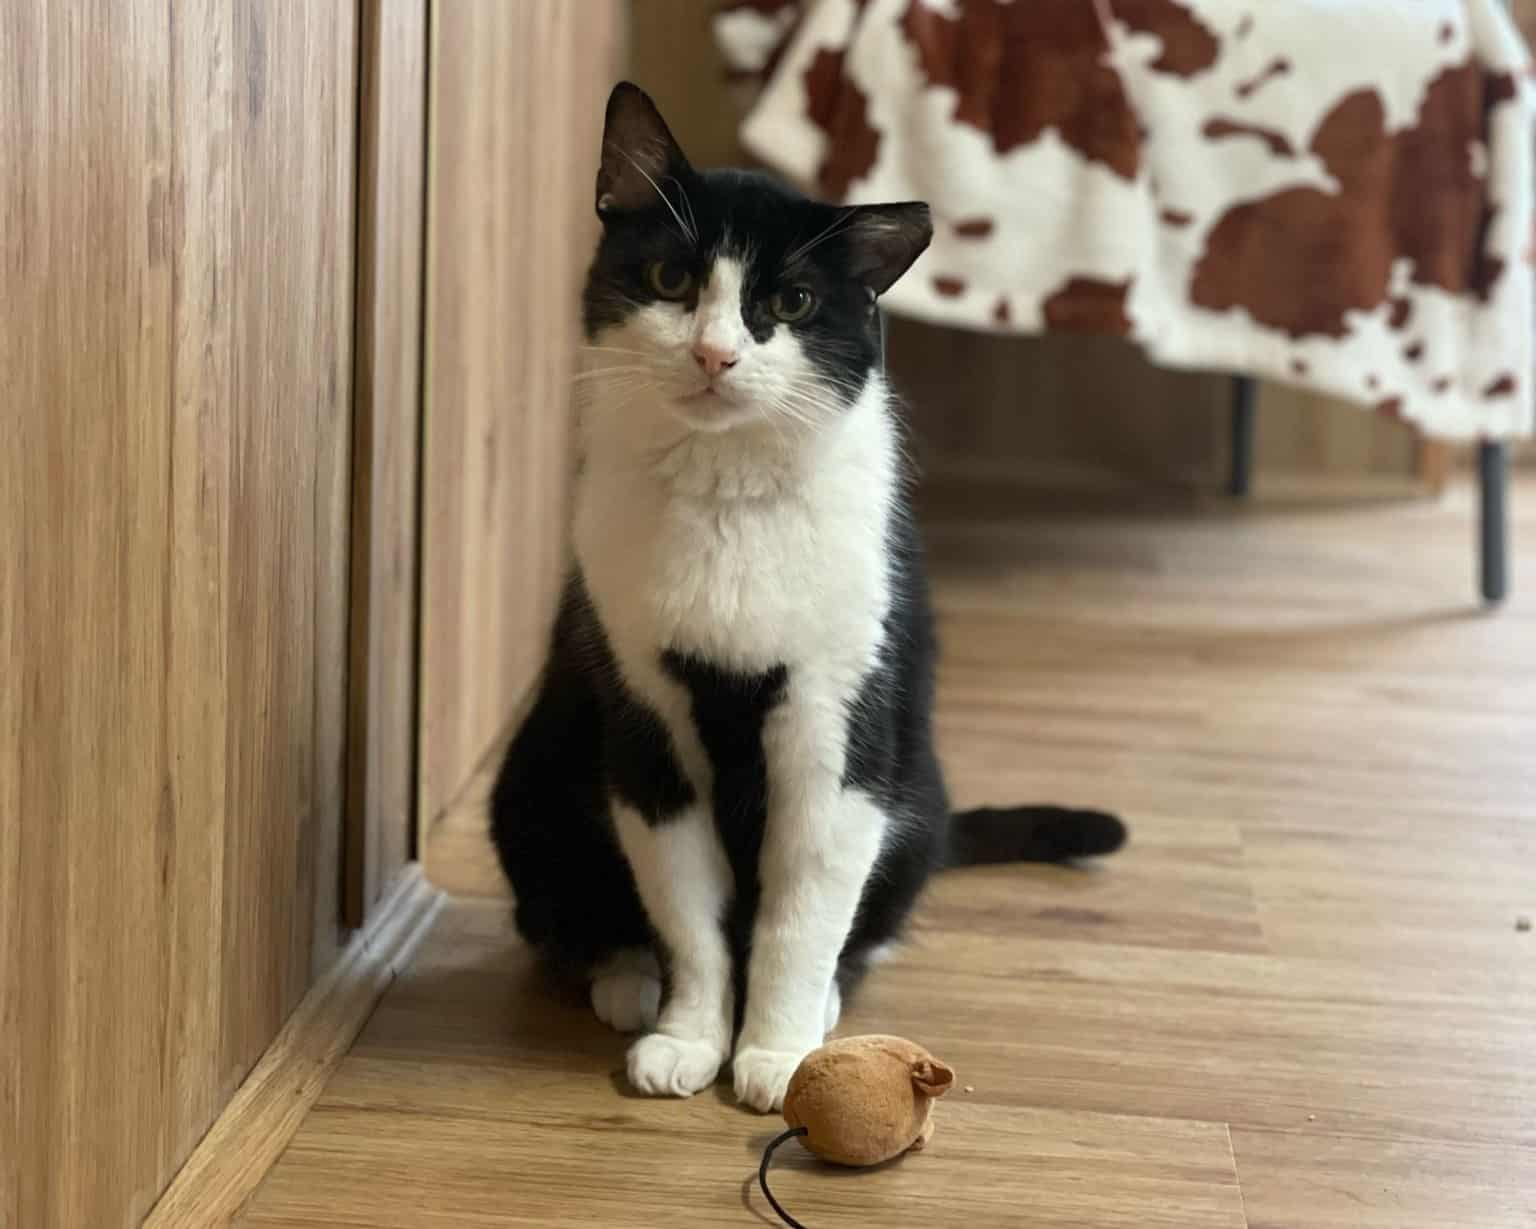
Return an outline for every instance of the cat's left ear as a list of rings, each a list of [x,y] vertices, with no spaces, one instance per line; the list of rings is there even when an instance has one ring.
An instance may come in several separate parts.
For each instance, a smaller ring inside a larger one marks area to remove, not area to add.
[[[596,183],[596,209],[600,217],[654,206],[667,178],[680,178],[688,167],[687,161],[650,97],[639,87],[623,81],[613,89],[607,105],[600,166]]]
[[[932,235],[932,224],[928,205],[919,201],[895,204],[856,206],[853,219],[844,231],[850,252],[851,274],[866,285],[875,296],[883,294],[902,276],[927,247]]]

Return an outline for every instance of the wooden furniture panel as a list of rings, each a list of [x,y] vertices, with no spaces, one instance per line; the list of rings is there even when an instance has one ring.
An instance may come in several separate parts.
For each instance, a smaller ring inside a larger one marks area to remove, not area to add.
[[[949,484],[1116,476],[1143,484],[1221,489],[1230,460],[1230,380],[1221,376],[1159,368],[1126,342],[1092,337],[1001,338],[892,320],[889,363],[899,390],[910,400],[919,459],[933,481]],[[1360,409],[1283,385],[1263,383],[1258,401],[1256,457],[1261,472],[1411,477],[1420,471],[1420,442],[1412,429]]]
[[[358,255],[352,509],[351,637],[348,735],[348,796],[344,886],[345,919],[355,927],[411,857],[416,776],[417,566],[426,164],[427,4],[422,2],[366,0],[361,8]]]
[[[578,338],[578,297],[595,232],[592,181],[618,15],[611,0],[578,4],[557,0],[519,0],[502,4],[437,4],[432,18],[426,419],[424,458],[421,816],[430,825],[485,755],[537,675],[565,562],[571,443],[571,377]]]
[[[6,554],[20,559],[16,665],[4,684],[20,693],[20,721],[2,773],[14,777],[17,803],[0,818],[16,826],[17,886],[7,985],[19,1027],[7,1037],[20,1079],[0,1153],[16,1156],[16,1185],[4,1192],[11,1226],[120,1223],[136,1188],[160,1167],[158,1061],[165,1032],[166,972],[160,948],[168,916],[158,889],[164,842],[175,830],[174,792],[167,797],[166,593],[133,580],[165,569],[167,545],[172,276],[167,163],[169,30],[164,23],[134,23],[123,9],[104,10],[74,31],[35,5],[6,8],[0,145],[9,151],[3,182],[7,287],[0,330],[10,337],[6,412],[21,456],[21,518],[5,522]],[[59,1159],[89,1149],[110,1169],[93,1185]]]
[[[299,1000],[313,974],[312,942],[331,954],[338,942],[338,850],[344,781],[347,541],[355,161],[355,15],[351,10],[285,0],[263,6],[232,4],[236,113],[232,257],[231,472],[228,515],[229,586],[226,894],[233,907],[224,910],[225,1039],[234,1074],[242,1076]],[[282,978],[236,976],[243,964],[277,963]],[[286,957],[270,947],[280,934],[289,938]]]
[[[28,0],[0,12],[0,253],[5,437],[0,488],[0,645],[5,699],[0,702],[0,1005],[5,1037],[0,1142],[0,1223],[33,1229],[136,1224],[335,948],[345,669],[346,487],[349,435],[355,29],[351,9],[292,0],[175,0],[163,5],[94,3],[86,12]]]
[[[22,692],[14,682],[23,677],[22,637],[24,617],[21,545],[24,537],[23,466],[19,434],[12,415],[0,414],[0,681],[0,770],[0,1036],[8,1040],[0,1046],[0,1228],[14,1229],[19,1215],[21,1052],[21,950],[20,852]],[[16,372],[21,364],[15,343],[21,339],[8,328],[0,328],[0,372]],[[7,172],[3,143],[0,139],[0,176]],[[0,247],[0,267],[11,268],[5,247]],[[17,293],[15,300],[25,312],[30,300]],[[0,81],[0,109],[9,102]],[[0,116],[0,138],[9,135],[8,127]],[[9,223],[0,234],[0,246],[10,235]],[[0,322],[8,319],[8,313],[0,312]],[[6,52],[0,40],[0,57]],[[0,209],[0,220],[8,220]]]

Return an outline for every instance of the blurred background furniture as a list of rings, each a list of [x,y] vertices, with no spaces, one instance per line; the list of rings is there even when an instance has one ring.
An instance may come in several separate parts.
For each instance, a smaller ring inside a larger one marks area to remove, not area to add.
[[[888,299],[889,310],[913,319],[1011,336],[1073,331],[1128,337],[1160,365],[1259,375],[1351,401],[1412,424],[1426,441],[1481,440],[1483,587],[1490,601],[1504,596],[1503,440],[1530,435],[1532,416],[1532,122],[1525,47],[1497,0],[1436,0],[1407,8],[1381,0],[1257,9],[1234,0],[1113,0],[935,5],[922,0],[756,0],[723,6],[713,28],[735,76],[753,91],[742,139],[755,157],[833,201],[922,197],[935,206],[935,244]],[[1257,388],[1241,377],[1232,390],[1229,491],[1245,494],[1251,482]],[[1353,50],[1367,36],[1376,52],[1366,64]]]

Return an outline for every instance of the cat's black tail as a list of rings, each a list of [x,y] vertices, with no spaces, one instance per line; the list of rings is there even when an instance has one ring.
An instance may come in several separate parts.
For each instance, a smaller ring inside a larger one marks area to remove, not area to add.
[[[1017,862],[1053,863],[1113,853],[1124,844],[1128,833],[1121,820],[1105,812],[1049,806],[1027,806],[1001,809],[980,808],[955,814],[951,825],[947,867],[954,867]]]

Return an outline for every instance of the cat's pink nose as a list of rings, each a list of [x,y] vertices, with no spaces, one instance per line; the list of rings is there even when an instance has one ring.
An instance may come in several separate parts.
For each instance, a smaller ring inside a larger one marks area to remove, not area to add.
[[[739,353],[735,350],[701,341],[696,343],[693,348],[693,355],[697,364],[708,376],[713,377],[734,366],[739,358]]]

